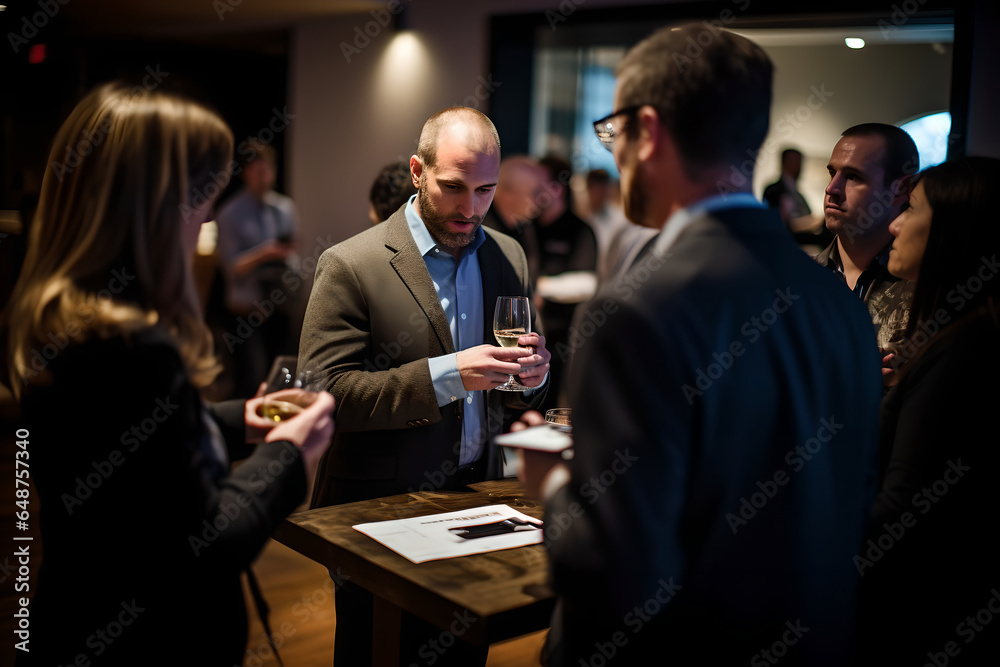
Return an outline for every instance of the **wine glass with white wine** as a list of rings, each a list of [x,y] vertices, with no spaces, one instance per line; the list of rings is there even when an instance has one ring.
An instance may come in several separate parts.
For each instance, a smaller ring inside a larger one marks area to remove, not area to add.
[[[518,338],[530,332],[531,328],[529,304],[528,298],[523,296],[499,296],[496,303],[494,321],[494,335],[500,346],[505,347],[518,347]],[[512,374],[506,383],[495,388],[504,391],[525,391],[531,389],[516,381]]]

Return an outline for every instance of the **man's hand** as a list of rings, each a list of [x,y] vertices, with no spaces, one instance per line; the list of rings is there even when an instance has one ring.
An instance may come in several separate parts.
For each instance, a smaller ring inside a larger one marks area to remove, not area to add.
[[[898,374],[896,371],[896,363],[894,363],[896,355],[894,352],[887,350],[880,350],[882,357],[882,373],[884,386],[890,387],[896,384],[898,380]]]
[[[524,486],[525,496],[531,499],[543,501],[547,492],[551,493],[568,480],[569,472],[562,453],[547,452],[518,447],[518,478]],[[546,423],[544,417],[538,411],[530,410],[522,414],[519,420],[510,425],[513,432]]]
[[[534,388],[541,385],[550,366],[551,354],[545,347],[545,338],[537,333],[530,333],[522,336],[518,339],[519,348],[510,348],[517,350],[521,348],[529,348],[531,353],[527,356],[521,356],[517,360],[521,367],[517,374],[522,385]]]
[[[465,389],[469,391],[492,389],[506,382],[511,375],[515,375],[521,372],[522,366],[516,361],[524,356],[525,350],[518,348],[505,348],[484,344],[463,350],[458,352],[456,358],[458,367]],[[521,336],[522,341],[528,336]]]

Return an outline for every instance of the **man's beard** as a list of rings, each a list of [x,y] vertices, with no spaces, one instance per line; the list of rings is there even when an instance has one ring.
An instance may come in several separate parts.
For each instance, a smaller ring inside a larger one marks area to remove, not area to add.
[[[627,179],[623,179],[621,185],[623,211],[628,219],[635,224],[642,226],[654,226],[645,220],[646,212],[646,198],[641,181],[638,177],[638,175],[633,169]]]
[[[436,208],[430,197],[425,195],[427,191],[426,176],[422,174],[420,180],[417,201],[420,215],[431,236],[439,244],[449,248],[463,248],[472,243],[482,222],[482,216],[475,216],[467,218],[456,212],[451,214],[443,213]],[[447,228],[446,222],[452,220],[461,220],[467,222],[475,223],[475,228],[468,233],[452,232]]]

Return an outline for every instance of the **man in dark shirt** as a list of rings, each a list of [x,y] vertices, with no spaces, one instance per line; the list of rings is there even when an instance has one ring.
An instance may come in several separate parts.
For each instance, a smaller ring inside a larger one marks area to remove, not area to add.
[[[535,223],[538,248],[538,279],[536,283],[536,306],[543,321],[549,348],[553,354],[549,388],[544,407],[565,406],[565,397],[560,395],[570,360],[569,336],[571,324],[578,307],[593,297],[597,284],[597,240],[592,228],[572,211],[572,192],[569,184],[572,176],[572,166],[566,161],[552,155],[538,160],[544,175],[543,187],[546,194],[540,200],[543,205]]]
[[[529,279],[533,288],[538,275],[538,256],[536,231],[532,222],[539,214],[544,172],[535,159],[525,155],[517,154],[502,158],[493,204],[483,218],[483,226],[509,235],[520,243],[528,261]]]
[[[765,188],[762,199],[771,207],[779,209],[783,221],[787,224],[789,219],[809,215],[811,210],[804,198],[797,190],[797,181],[801,172],[802,153],[796,149],[789,148],[782,151],[781,160],[781,175],[779,179]],[[782,198],[788,198],[788,203],[782,204]]]
[[[802,164],[802,152],[793,148],[786,148],[781,154],[781,174],[778,180],[766,187],[761,198],[770,207],[778,210],[783,221],[792,233],[795,240],[803,249],[813,255],[832,241],[834,234],[825,228],[822,218],[813,215],[810,207],[797,186]]]
[[[831,179],[825,191],[824,214],[827,228],[836,234],[836,239],[816,257],[816,261],[832,270],[867,305],[873,321],[879,348],[885,354],[892,350],[891,343],[900,337],[912,302],[913,284],[893,276],[886,267],[893,239],[887,227],[907,205],[909,197],[908,177],[919,169],[919,156],[915,143],[906,132],[895,126],[878,123],[867,123],[848,128],[834,147],[828,167]]]

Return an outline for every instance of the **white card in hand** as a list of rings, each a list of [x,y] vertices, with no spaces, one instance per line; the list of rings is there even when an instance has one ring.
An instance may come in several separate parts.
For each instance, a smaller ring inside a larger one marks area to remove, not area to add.
[[[543,424],[515,432],[507,433],[495,437],[496,444],[506,447],[522,448],[557,453],[570,448],[573,443],[572,437],[558,430],[547,424]]]

